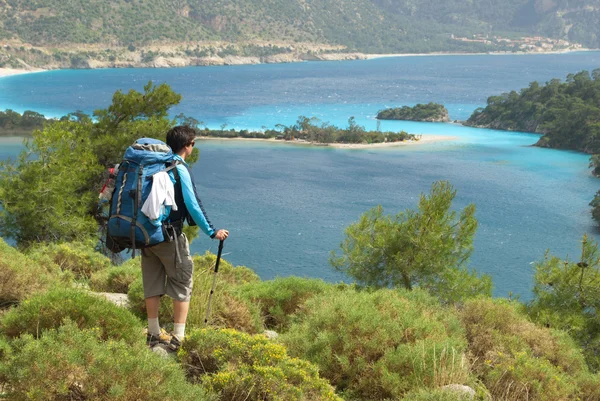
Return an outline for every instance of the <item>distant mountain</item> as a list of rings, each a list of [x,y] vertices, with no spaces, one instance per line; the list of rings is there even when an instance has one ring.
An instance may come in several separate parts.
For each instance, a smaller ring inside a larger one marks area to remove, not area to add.
[[[595,0],[277,0],[0,0],[0,39],[19,40],[24,43],[46,47],[69,44],[103,44],[112,46],[147,45],[155,43],[227,42],[313,43],[345,46],[350,50],[374,53],[383,52],[483,51],[496,49],[498,44],[455,39],[472,37],[489,38],[495,35],[512,38],[537,35],[576,42],[592,48],[600,47],[600,4]]]

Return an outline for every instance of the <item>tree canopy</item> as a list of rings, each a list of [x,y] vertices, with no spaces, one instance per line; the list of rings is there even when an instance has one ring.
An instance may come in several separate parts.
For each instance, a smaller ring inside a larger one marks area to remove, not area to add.
[[[168,109],[179,103],[181,97],[165,84],[156,86],[149,82],[141,93],[131,89],[127,94],[118,91],[114,94],[112,104],[106,109],[94,111],[94,120],[82,114],[48,124],[42,129],[34,131],[31,138],[25,140],[25,149],[15,161],[10,160],[0,163],[0,236],[14,239],[21,248],[40,241],[55,242],[93,238],[97,232],[97,224],[94,218],[96,211],[98,193],[101,187],[105,171],[108,167],[120,162],[125,149],[139,137],[152,137],[164,140],[167,130],[175,123],[168,118]],[[196,150],[190,162],[198,155]]]
[[[475,204],[468,205],[459,214],[450,208],[457,192],[448,182],[440,181],[433,184],[429,195],[421,194],[417,210],[408,209],[394,216],[384,215],[382,206],[378,206],[363,214],[358,222],[351,224],[346,230],[346,237],[341,246],[342,253],[340,257],[333,253],[330,261],[334,269],[347,274],[361,284],[378,288],[383,287],[402,287],[410,290],[416,286],[427,289],[444,300],[454,302],[468,296],[491,293],[491,279],[487,276],[480,278],[473,272],[469,272],[466,267],[467,262],[473,249],[473,240],[477,226],[475,215]]]
[[[427,104],[418,104],[412,107],[406,106],[398,108],[390,108],[379,111],[376,118],[383,120],[398,120],[421,121],[428,121],[445,122],[449,121],[448,111],[443,105],[431,102]]]

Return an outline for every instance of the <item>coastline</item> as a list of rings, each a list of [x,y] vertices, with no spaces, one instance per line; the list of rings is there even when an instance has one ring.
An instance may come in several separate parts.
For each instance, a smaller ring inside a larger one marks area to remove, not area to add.
[[[368,144],[335,143],[323,144],[299,140],[295,140],[291,141],[272,138],[244,138],[240,137],[232,138],[224,138],[201,136],[196,137],[196,139],[201,140],[226,141],[249,141],[275,143],[287,144],[295,146],[326,147],[340,149],[359,149],[390,148],[404,146],[410,146],[428,144],[447,141],[454,141],[459,138],[454,136],[432,135],[424,135],[417,141],[410,140],[398,142],[392,142]]]
[[[4,68],[0,68],[0,78],[9,76],[26,74],[42,72],[48,71],[47,70],[41,69],[33,69],[29,70],[25,69],[16,69]]]
[[[600,49],[592,49],[583,48],[579,49],[571,49],[557,50],[534,52],[509,52],[505,51],[478,53],[467,52],[463,53],[459,52],[441,52],[419,53],[401,53],[379,54],[363,54],[368,59],[386,58],[395,57],[413,57],[436,56],[469,56],[488,55],[492,56],[515,55],[539,55],[560,54],[564,54],[582,52],[587,52],[600,51]]]
[[[337,61],[370,60],[382,58],[407,57],[448,56],[466,56],[489,55],[493,56],[514,55],[532,55],[565,54],[579,52],[600,51],[600,49],[570,49],[534,52],[494,52],[478,53],[444,52],[416,53],[403,53],[371,54],[355,52],[349,53],[344,52],[315,54],[309,56],[305,54],[285,54],[262,57],[246,56],[227,56],[223,58],[216,56],[198,58],[188,57],[166,57],[160,56],[149,62],[144,62],[136,60],[109,62],[91,59],[86,61],[79,69],[105,69],[128,68],[173,68],[190,67],[247,65],[292,63],[312,61]],[[8,68],[0,68],[0,78],[11,76],[56,70],[69,69],[59,65],[47,65],[42,68],[33,67],[16,69]]]

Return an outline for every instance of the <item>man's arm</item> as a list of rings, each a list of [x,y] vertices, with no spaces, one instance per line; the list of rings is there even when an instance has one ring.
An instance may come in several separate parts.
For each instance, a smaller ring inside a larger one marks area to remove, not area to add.
[[[215,229],[212,225],[207,216],[200,200],[197,196],[196,191],[189,172],[187,168],[182,165],[177,165],[177,171],[180,178],[183,198],[189,214],[193,220],[201,229],[204,233],[212,238],[215,238]]]

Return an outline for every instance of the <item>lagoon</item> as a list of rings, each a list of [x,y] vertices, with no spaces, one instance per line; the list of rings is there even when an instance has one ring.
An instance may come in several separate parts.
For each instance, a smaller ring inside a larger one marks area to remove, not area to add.
[[[333,281],[348,279],[332,271],[328,264],[329,251],[338,249],[345,227],[370,208],[380,203],[388,214],[415,207],[420,193],[427,192],[435,180],[449,180],[459,191],[454,205],[458,208],[474,202],[480,224],[470,266],[493,276],[496,296],[505,296],[510,292],[529,298],[531,294],[532,262],[542,259],[547,248],[560,257],[578,258],[581,236],[587,232],[598,238],[588,205],[600,184],[589,172],[587,154],[530,147],[539,137],[533,134],[476,129],[451,124],[384,121],[381,129],[405,130],[414,134],[455,136],[458,140],[406,147],[360,150],[304,147],[260,142],[207,140],[197,142],[202,158],[193,168],[208,214],[216,226],[232,230],[224,251],[229,261],[254,268],[263,279],[291,275],[318,277]],[[316,62],[296,64],[168,69],[61,71],[0,78],[0,109],[35,110],[54,117],[79,109],[87,112],[107,106],[114,90],[140,89],[147,81],[166,82],[183,95],[183,101],[172,113],[184,112],[214,127],[258,128],[291,123],[300,115],[313,116],[342,126],[351,115],[368,128],[375,129],[374,116],[380,108],[433,101],[447,104],[452,119],[466,119],[475,108],[485,105],[486,97],[525,86],[532,80],[564,79],[568,73],[600,67],[600,52],[587,52],[567,54],[519,56],[506,55],[405,57],[346,62]],[[216,243],[201,237],[191,245],[194,252],[216,251]],[[0,139],[0,159],[16,153],[21,146]]]

